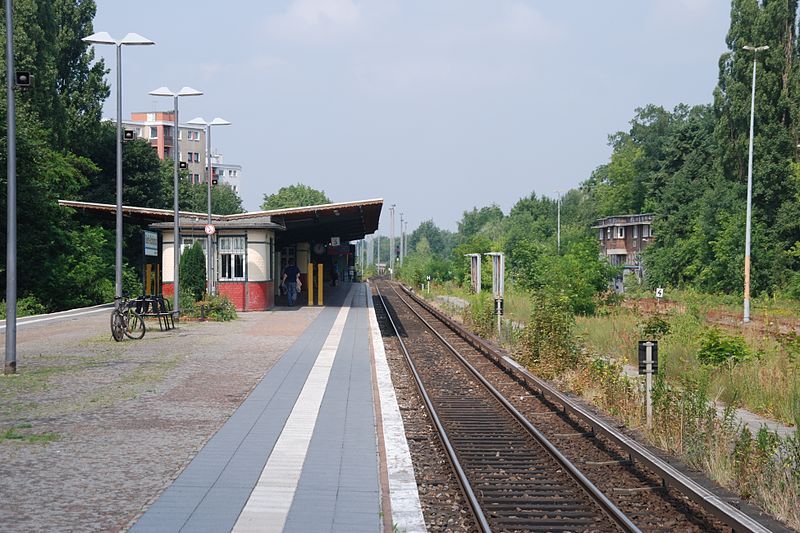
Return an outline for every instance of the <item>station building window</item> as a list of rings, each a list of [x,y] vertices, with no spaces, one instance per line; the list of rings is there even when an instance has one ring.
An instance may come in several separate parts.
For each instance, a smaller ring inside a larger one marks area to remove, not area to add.
[[[219,250],[221,266],[220,271],[220,280],[244,280],[245,276],[244,270],[246,246],[245,237],[219,237]]]
[[[158,128],[152,125],[149,129],[149,138],[152,139],[157,139],[158,137]]]
[[[619,226],[618,228],[617,226],[616,238],[620,239],[625,238],[625,227],[623,226]]]
[[[193,246],[195,242],[200,242],[203,250],[204,256],[206,252],[206,245],[207,241],[205,237],[181,237],[181,255],[189,248]]]

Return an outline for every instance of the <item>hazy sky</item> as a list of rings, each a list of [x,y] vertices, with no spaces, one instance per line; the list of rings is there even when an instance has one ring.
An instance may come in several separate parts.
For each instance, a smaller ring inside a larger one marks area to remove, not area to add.
[[[197,116],[227,118],[233,125],[214,129],[212,140],[227,162],[243,165],[242,195],[247,210],[257,209],[265,194],[297,181],[324,190],[334,202],[381,197],[407,215],[410,229],[429,217],[442,227],[454,229],[464,210],[497,202],[506,213],[516,200],[535,191],[549,196],[577,185],[608,158],[607,134],[626,128],[636,108],[652,102],[670,108],[679,103],[709,103],[717,79],[719,55],[724,51],[730,4],[728,0],[588,0],[578,1],[472,0],[139,0],[98,0],[94,31],[107,31],[117,38],[133,31],[158,42],[153,47],[128,47],[123,50],[123,112],[127,118],[131,111],[170,110],[172,99],[150,97],[147,92],[165,84],[175,91],[185,84],[205,92],[205,96],[181,98],[181,122]],[[115,81],[113,47],[99,46],[98,51],[106,60]],[[104,115],[115,115],[114,87]],[[388,212],[385,208],[380,232],[388,233]]]

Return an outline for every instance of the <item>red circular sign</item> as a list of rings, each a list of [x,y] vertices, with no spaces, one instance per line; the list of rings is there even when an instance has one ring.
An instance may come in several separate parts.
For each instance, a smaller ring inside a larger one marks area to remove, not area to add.
[[[206,226],[205,224],[204,230],[207,235],[213,235],[215,232],[215,226],[211,224],[207,224]]]

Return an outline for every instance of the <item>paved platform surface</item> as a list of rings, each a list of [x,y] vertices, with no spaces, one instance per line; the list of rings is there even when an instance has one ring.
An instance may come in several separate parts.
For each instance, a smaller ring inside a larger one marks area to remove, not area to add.
[[[377,435],[373,401],[368,289],[365,284],[345,284],[329,292],[327,306],[267,374],[221,429],[212,437],[178,478],[165,490],[131,529],[137,531],[381,531],[383,526]]]

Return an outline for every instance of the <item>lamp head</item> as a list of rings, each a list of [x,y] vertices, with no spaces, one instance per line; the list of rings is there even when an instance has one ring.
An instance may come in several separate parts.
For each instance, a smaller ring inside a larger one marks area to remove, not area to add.
[[[194,89],[190,87],[184,86],[177,94],[177,96],[195,96],[204,95],[201,91]]]
[[[202,117],[196,117],[187,122],[187,124],[203,126],[207,126],[209,123],[205,121]]]
[[[120,42],[121,45],[153,45],[156,43],[136,33],[128,33]]]
[[[210,125],[224,126],[225,125],[231,125],[231,122],[219,117],[215,117],[209,124]]]
[[[107,32],[98,32],[83,38],[81,40],[88,43],[93,44],[103,44],[118,45],[117,41]]]
[[[175,95],[171,90],[164,86],[162,86],[148,93],[151,95],[156,96],[175,96]]]

